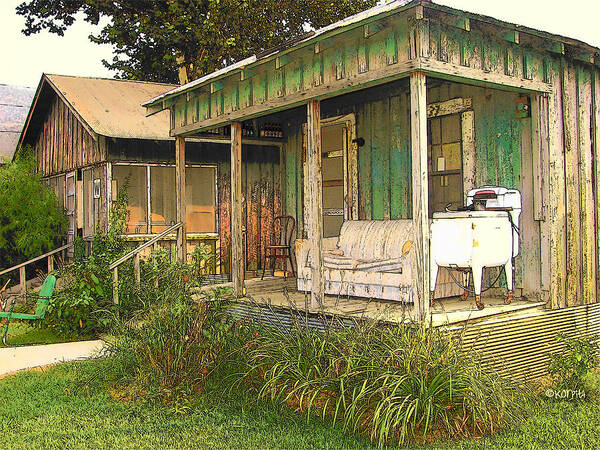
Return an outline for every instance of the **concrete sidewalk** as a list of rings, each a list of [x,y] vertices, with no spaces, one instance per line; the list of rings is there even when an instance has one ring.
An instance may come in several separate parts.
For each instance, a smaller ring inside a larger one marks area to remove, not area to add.
[[[0,348],[0,376],[25,369],[49,365],[62,362],[87,359],[92,358],[97,356],[104,346],[104,342],[100,340],[85,341],[43,345],[37,345],[17,347]]]

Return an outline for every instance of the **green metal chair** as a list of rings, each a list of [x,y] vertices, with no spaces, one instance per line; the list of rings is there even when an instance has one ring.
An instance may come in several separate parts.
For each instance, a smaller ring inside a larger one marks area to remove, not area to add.
[[[50,275],[46,277],[38,296],[26,296],[29,298],[37,298],[37,304],[34,314],[16,313],[13,312],[16,301],[16,297],[12,299],[8,312],[0,312],[0,319],[5,318],[6,322],[2,340],[3,344],[7,347],[6,339],[11,319],[28,320],[32,321],[35,320],[42,320],[45,316],[50,299],[53,293],[56,281],[56,276]]]

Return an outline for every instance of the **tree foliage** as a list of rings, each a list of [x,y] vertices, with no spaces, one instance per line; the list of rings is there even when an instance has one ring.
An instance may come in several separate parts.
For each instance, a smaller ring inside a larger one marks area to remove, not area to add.
[[[374,5],[376,0],[116,0],[28,0],[17,6],[17,13],[26,17],[24,34],[29,35],[45,30],[60,35],[82,14],[85,21],[97,25],[105,17],[111,21],[96,35],[89,36],[94,43],[114,45],[113,61],[103,61],[105,66],[116,71],[119,78],[172,82],[177,82],[179,67],[184,68],[187,79],[194,79],[234,62],[302,35],[309,29],[322,27]]]
[[[0,168],[0,268],[6,268],[32,258],[57,247],[65,236],[67,224],[64,212],[60,207],[54,192],[43,182],[39,174],[34,174],[34,159],[28,151],[21,151],[19,159],[8,164],[4,168]]]

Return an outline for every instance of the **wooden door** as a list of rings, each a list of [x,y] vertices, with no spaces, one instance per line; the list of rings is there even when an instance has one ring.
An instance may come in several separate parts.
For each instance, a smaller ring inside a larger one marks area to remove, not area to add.
[[[343,221],[356,218],[358,210],[356,149],[351,145],[355,132],[355,121],[354,114],[331,118],[322,120],[321,135],[322,167],[323,237],[332,237],[339,236]],[[307,169],[304,158],[304,193],[305,199],[308,191]],[[304,221],[305,230],[308,223],[308,214],[305,210]],[[306,127],[304,127],[303,147],[306,148]]]
[[[429,214],[431,218],[434,212],[444,211],[447,206],[454,210],[463,205],[463,165],[461,119],[461,114],[451,114],[445,116],[430,118],[428,122],[428,166],[429,194]]]

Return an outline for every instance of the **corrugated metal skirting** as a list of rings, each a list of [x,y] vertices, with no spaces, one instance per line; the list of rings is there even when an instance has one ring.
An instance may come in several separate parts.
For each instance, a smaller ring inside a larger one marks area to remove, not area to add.
[[[547,375],[548,354],[561,351],[565,346],[555,340],[558,332],[562,332],[571,337],[598,337],[600,333],[600,304],[595,304],[556,310],[539,310],[534,313],[520,317],[509,317],[493,321],[449,328],[448,332],[456,333],[462,339],[466,352],[476,352],[484,366],[496,368],[503,375],[518,381],[529,381]],[[230,314],[238,320],[249,320],[287,330],[294,325],[306,326],[323,331],[332,327],[353,327],[357,324],[353,320],[332,315],[311,313],[269,306],[235,303],[230,306]]]
[[[547,375],[548,354],[560,351],[565,347],[556,341],[557,333],[562,332],[571,337],[598,337],[600,332],[600,303],[556,310],[543,310],[530,315],[471,325],[452,329],[461,335],[467,351],[477,352],[484,366],[492,366],[508,377],[518,380],[530,380]]]

